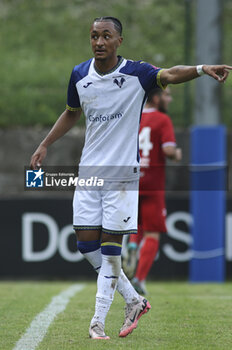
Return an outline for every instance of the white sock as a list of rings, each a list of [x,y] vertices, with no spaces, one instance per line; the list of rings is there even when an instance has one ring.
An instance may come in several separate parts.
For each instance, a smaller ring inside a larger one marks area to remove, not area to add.
[[[137,293],[132,285],[124,273],[122,269],[121,268],[120,274],[118,279],[117,290],[123,297],[124,298],[126,303],[129,304],[140,300],[140,297],[138,293]],[[102,258],[101,251],[100,247],[98,250],[83,254],[93,267],[98,274],[102,263]]]
[[[96,272],[99,273],[101,267],[102,261],[101,252],[101,248],[100,248],[96,250],[91,252],[86,253],[82,253],[84,256],[89,262],[93,267]]]
[[[95,313],[91,321],[91,325],[96,322],[101,322],[104,326],[105,322],[105,319],[113,300],[121,268],[121,256],[119,255],[111,256],[102,254],[102,262],[100,271],[98,275],[97,286],[96,302],[95,307]]]
[[[133,303],[137,301],[140,301],[140,296],[136,291],[124,273],[122,269],[121,270],[120,275],[118,280],[117,291],[122,295],[125,300],[126,303],[129,304]]]

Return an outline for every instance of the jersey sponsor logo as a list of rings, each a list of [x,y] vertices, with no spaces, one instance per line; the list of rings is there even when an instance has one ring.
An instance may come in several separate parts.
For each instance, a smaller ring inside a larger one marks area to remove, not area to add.
[[[88,88],[89,85],[93,84],[93,82],[88,82],[84,85],[83,86],[84,88]]]
[[[113,83],[115,83],[120,89],[122,87],[125,81],[126,81],[124,77],[115,77],[113,81]]]
[[[112,120],[119,119],[123,116],[123,112],[118,112],[114,114],[107,114],[105,115],[101,114],[98,116],[89,115],[88,118],[89,121],[92,122],[104,122]]]

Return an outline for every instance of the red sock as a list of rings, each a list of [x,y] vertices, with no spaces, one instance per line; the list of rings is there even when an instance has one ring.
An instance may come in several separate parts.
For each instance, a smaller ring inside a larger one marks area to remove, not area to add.
[[[154,260],[159,248],[159,240],[156,239],[152,237],[145,237],[143,245],[140,251],[140,256],[139,260],[135,277],[140,281],[141,281],[145,280],[150,270]]]

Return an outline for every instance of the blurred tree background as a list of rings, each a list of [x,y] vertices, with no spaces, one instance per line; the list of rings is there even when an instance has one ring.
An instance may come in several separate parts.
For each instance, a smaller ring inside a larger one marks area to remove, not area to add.
[[[108,15],[117,17],[122,21],[124,42],[120,49],[119,54],[134,60],[142,59],[157,66],[167,68],[174,65],[185,64],[186,56],[185,49],[186,41],[186,0],[107,0],[88,0],[0,0],[0,74],[1,78],[0,91],[0,127],[20,125],[52,125],[65,107],[67,86],[73,66],[92,57],[89,41],[89,29],[95,17]],[[173,86],[172,91],[174,100],[170,107],[170,113],[176,126],[189,126],[192,122],[192,108],[194,104],[194,81],[190,85],[191,104],[190,115],[184,117],[184,90],[186,85]],[[223,0],[223,63],[232,64],[232,48],[230,44],[232,40],[231,20],[232,16],[232,0]],[[227,126],[232,127],[231,111],[232,107],[232,78],[230,77],[223,89],[222,113],[223,121]],[[194,65],[205,62],[196,62],[194,54],[195,50],[194,31],[196,1],[191,0],[191,22],[192,34],[187,38],[190,42],[189,63]]]

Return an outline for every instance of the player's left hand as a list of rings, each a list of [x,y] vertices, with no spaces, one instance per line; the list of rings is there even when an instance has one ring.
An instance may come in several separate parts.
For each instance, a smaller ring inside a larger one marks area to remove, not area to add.
[[[225,82],[229,74],[229,71],[232,70],[232,66],[224,65],[203,65],[203,69],[204,73],[212,77],[219,82]]]

